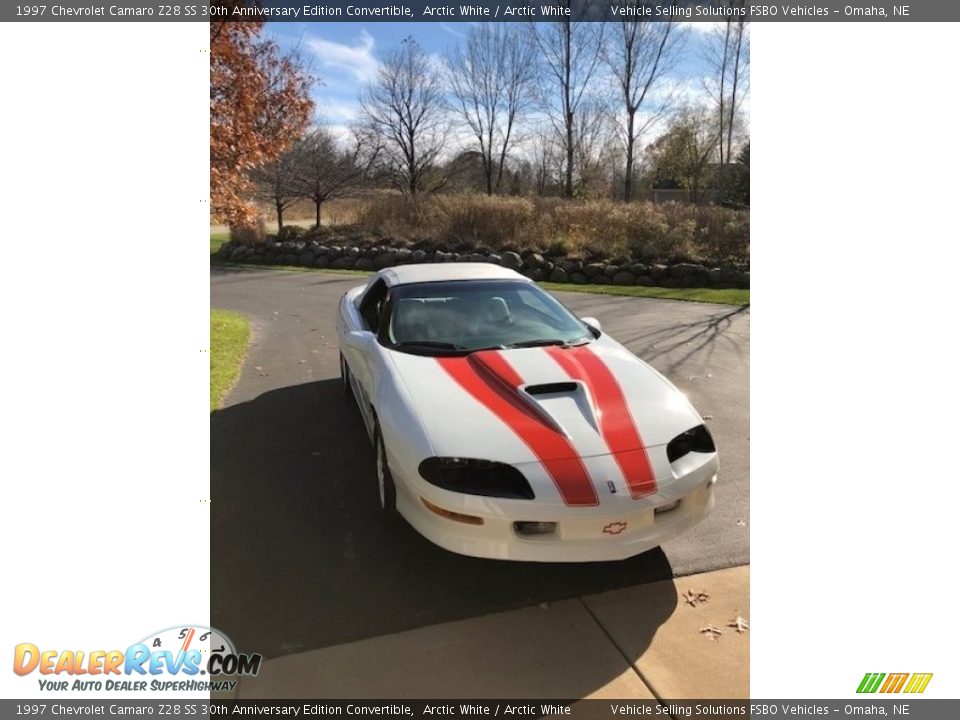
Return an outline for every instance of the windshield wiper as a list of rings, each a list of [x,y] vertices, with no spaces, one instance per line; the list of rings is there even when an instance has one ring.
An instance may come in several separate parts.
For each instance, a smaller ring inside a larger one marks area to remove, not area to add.
[[[418,340],[419,341],[405,341],[399,342],[394,345],[395,348],[416,348],[416,347],[459,351],[465,349],[463,347],[450,342]]]
[[[509,349],[526,348],[552,346],[558,346],[569,347],[583,343],[586,339],[582,338],[577,340],[545,339],[524,341],[504,346]]]

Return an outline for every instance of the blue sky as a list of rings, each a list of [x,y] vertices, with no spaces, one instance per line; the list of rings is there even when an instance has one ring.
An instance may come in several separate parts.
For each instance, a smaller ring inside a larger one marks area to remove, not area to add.
[[[356,117],[358,91],[374,76],[379,58],[384,51],[396,46],[408,35],[412,35],[426,52],[439,57],[469,29],[469,23],[423,23],[401,22],[394,23],[332,22],[292,23],[268,23],[265,32],[285,50],[299,45],[304,58],[311,64],[313,72],[322,80],[313,90],[318,121],[330,126],[340,135]],[[675,80],[683,84],[689,97],[694,98],[702,91],[701,82],[705,67],[702,57],[702,45],[711,23],[686,23],[690,26],[684,53],[674,72]]]

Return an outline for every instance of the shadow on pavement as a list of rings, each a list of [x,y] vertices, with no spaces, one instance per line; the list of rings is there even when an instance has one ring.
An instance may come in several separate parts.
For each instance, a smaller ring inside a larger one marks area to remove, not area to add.
[[[405,524],[390,528],[380,518],[374,478],[373,454],[356,407],[344,395],[338,378],[269,391],[250,401],[225,408],[211,415],[211,623],[231,637],[240,649],[272,657],[565,598],[569,598],[671,577],[671,567],[660,549],[617,563],[567,564],[508,563],[462,557],[433,546]],[[650,638],[676,607],[672,588],[664,582],[664,597],[637,609],[637,626]]]

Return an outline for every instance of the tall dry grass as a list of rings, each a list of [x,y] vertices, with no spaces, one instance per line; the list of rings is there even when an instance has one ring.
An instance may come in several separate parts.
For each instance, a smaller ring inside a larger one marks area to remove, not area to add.
[[[362,201],[354,208],[356,229],[385,238],[461,251],[532,250],[585,258],[630,258],[649,261],[690,261],[747,263],[749,256],[749,212],[713,206],[698,206],[674,203],[656,204],[641,202],[626,204],[609,200],[564,201],[559,199],[492,197],[477,195],[428,196],[415,199],[387,194]]]

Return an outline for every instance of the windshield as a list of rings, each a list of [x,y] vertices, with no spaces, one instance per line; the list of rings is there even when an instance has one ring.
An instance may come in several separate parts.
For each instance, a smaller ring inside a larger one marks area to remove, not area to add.
[[[395,349],[426,354],[460,353],[492,348],[505,348],[557,344],[578,344],[594,339],[588,327],[556,300],[533,283],[516,280],[465,281],[437,282],[404,285],[391,289],[389,319],[380,339]]]

